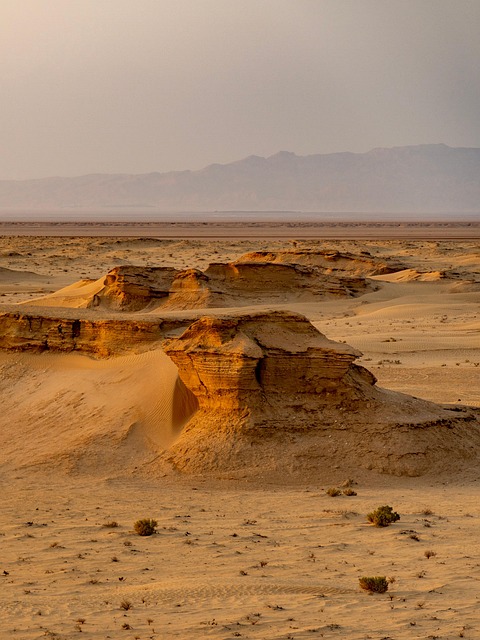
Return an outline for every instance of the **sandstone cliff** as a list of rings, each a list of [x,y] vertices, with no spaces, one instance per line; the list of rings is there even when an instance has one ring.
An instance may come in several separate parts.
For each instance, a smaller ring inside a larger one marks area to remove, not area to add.
[[[367,251],[356,254],[331,250],[297,248],[275,251],[257,251],[246,254],[239,259],[242,261],[268,263],[282,263],[303,265],[320,268],[325,273],[344,277],[348,276],[367,277],[391,273],[405,269],[405,265],[396,260],[380,258],[372,255]]]
[[[179,271],[169,267],[148,267],[123,266],[112,269],[106,276],[104,282],[104,288],[93,297],[91,306],[96,306],[101,303],[115,309],[127,311],[135,311],[142,310],[150,304],[168,297],[173,282]]]
[[[230,263],[213,263],[203,272],[197,269],[178,270],[166,267],[148,267],[122,266],[112,269],[105,277],[95,281],[82,281],[52,294],[29,302],[36,306],[58,306],[76,308],[98,308],[131,312],[157,309],[182,310],[205,308],[236,307],[260,303],[265,304],[318,300],[335,296],[356,296],[371,290],[376,286],[361,276],[327,273],[319,267],[290,263],[251,261],[238,261]]]
[[[181,406],[162,411],[172,415],[189,416],[198,402],[198,409],[173,444],[157,461],[159,468],[168,467],[190,473],[271,478],[300,477],[304,479],[328,478],[335,471],[350,475],[369,469],[396,475],[419,475],[437,470],[452,471],[467,464],[478,465],[480,453],[480,422],[477,414],[465,408],[447,408],[412,397],[378,388],[374,376],[354,361],[360,354],[350,346],[328,340],[302,315],[284,311],[227,311],[195,318],[195,313],[173,314],[147,319],[89,319],[87,310],[60,317],[14,313],[0,315],[0,349],[14,351],[66,353],[73,352],[103,358],[163,349],[177,367],[181,381],[193,396],[181,391]],[[152,416],[149,429],[155,429],[155,420]],[[157,384],[155,379],[147,379],[150,386]],[[147,441],[156,440],[152,430]],[[64,383],[66,393],[69,383],[68,375]]]
[[[164,338],[166,333],[176,327],[187,326],[189,321],[172,319],[148,321],[106,319],[102,320],[92,320],[84,318],[52,317],[28,313],[5,313],[0,316],[0,350],[40,353],[47,351],[65,353],[74,351],[102,358],[128,353],[138,353],[159,345],[159,341]]]
[[[467,459],[476,459],[480,450],[480,428],[472,413],[460,413],[411,397],[377,388],[373,374],[353,363],[359,353],[346,345],[333,342],[321,334],[301,315],[286,312],[259,313],[202,318],[187,328],[181,337],[164,341],[164,349],[178,367],[181,380],[197,397],[200,408],[165,457],[178,469],[196,473],[316,474],[337,468],[353,471],[361,468],[396,474],[419,475],[440,465],[455,465]]]

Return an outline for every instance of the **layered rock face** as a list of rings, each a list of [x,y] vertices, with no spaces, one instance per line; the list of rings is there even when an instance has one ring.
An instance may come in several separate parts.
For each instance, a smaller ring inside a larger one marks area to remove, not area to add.
[[[219,263],[210,265],[205,273],[209,278],[213,289],[222,292],[224,300],[233,306],[239,299],[252,300],[260,297],[266,302],[281,302],[289,300],[298,300],[315,299],[332,296],[355,296],[370,290],[371,286],[362,278],[340,278],[333,276],[328,277],[318,268],[299,264],[276,262],[260,262],[240,260],[233,263],[225,264]]]
[[[78,308],[101,308],[116,311],[132,312],[157,309],[178,310],[210,308],[235,307],[261,303],[274,304],[299,301],[313,301],[334,296],[357,296],[374,289],[376,285],[361,276],[336,275],[314,266],[291,263],[252,261],[238,261],[231,263],[215,263],[210,265],[205,272],[195,269],[178,270],[167,267],[146,267],[124,266],[114,268],[104,278],[95,282],[85,281],[72,285],[51,295],[30,302],[36,306],[58,306]]]
[[[395,272],[407,268],[399,262],[378,258],[365,251],[358,254],[329,250],[304,249],[299,248],[290,250],[270,251],[259,251],[246,254],[239,259],[243,261],[266,263],[281,263],[305,265],[322,269],[326,273],[347,276],[367,277]]]
[[[179,271],[173,268],[165,267],[147,267],[122,266],[112,269],[105,278],[104,288],[93,297],[91,306],[95,307],[101,303],[111,308],[127,311],[135,311],[142,310],[150,304],[168,297],[173,282]]]
[[[256,303],[260,300],[264,303],[276,303],[297,300],[312,300],[333,296],[357,296],[373,288],[363,277],[325,275],[319,268],[291,263],[282,263],[237,261],[233,263],[213,263],[203,272],[197,269],[178,271],[168,268],[118,267],[107,274],[104,289],[95,296],[91,306],[103,304],[119,310],[136,311],[151,306],[173,310],[228,307]]]
[[[84,318],[63,318],[29,314],[13,313],[0,314],[0,349],[11,351],[26,351],[37,353],[48,351],[66,353],[75,351],[101,358],[133,352],[137,353],[151,348],[163,338],[167,332],[175,328],[188,325],[188,321],[176,320],[157,320],[153,322],[125,320],[92,320]]]
[[[418,475],[426,472],[437,464],[476,458],[480,449],[480,429],[472,413],[461,414],[415,398],[377,388],[373,374],[353,363],[359,353],[347,345],[332,342],[320,333],[302,316],[287,312],[259,313],[200,318],[179,337],[164,342],[164,350],[178,367],[181,379],[199,400],[199,409],[165,457],[176,468],[190,472],[302,474],[306,471],[317,474],[336,467],[353,471],[361,467],[396,474]]]
[[[374,376],[354,362],[360,353],[350,346],[328,340],[302,315],[285,311],[229,312],[196,318],[194,314],[175,314],[139,321],[129,318],[93,320],[76,311],[76,318],[7,313],[0,316],[0,349],[37,352],[49,351],[64,353],[74,351],[101,358],[162,348],[177,366],[180,379],[195,398],[182,392],[181,397],[188,400],[188,411],[181,405],[171,407],[172,414],[190,415],[198,401],[198,409],[171,447],[157,461],[188,473],[275,478],[330,478],[336,469],[353,477],[363,468],[398,475],[418,475],[429,472],[454,470],[467,464],[478,465],[480,454],[480,423],[478,414],[465,408],[448,409],[416,398],[378,388]]]
[[[302,315],[286,312],[264,313],[258,312],[250,315],[230,315],[202,318],[195,322],[178,338],[168,340],[163,343],[164,350],[178,367],[180,377],[196,396],[202,409],[206,411],[222,409],[227,411],[255,413],[257,422],[271,419],[271,408],[282,411],[292,403],[308,404],[314,394],[317,406],[322,400],[330,405],[346,401],[353,402],[358,400],[352,385],[352,379],[356,378],[367,386],[375,383],[374,377],[365,370],[352,364],[355,358],[361,354],[349,346],[331,341],[321,334]],[[282,414],[274,418],[283,422]]]

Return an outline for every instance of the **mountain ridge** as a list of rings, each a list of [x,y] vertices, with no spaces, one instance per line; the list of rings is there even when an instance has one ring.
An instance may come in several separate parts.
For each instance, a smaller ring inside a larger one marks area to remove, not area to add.
[[[119,173],[96,173],[70,177],[55,176],[28,180],[0,180],[0,209],[52,209],[106,207],[110,208],[131,206],[173,211],[236,210],[295,210],[342,213],[367,211],[392,213],[408,211],[423,213],[459,212],[470,213],[480,211],[480,148],[452,147],[440,143],[387,148],[378,147],[364,153],[342,152],[301,156],[289,151],[280,151],[268,157],[253,155],[225,164],[213,163],[201,169],[137,174]]]

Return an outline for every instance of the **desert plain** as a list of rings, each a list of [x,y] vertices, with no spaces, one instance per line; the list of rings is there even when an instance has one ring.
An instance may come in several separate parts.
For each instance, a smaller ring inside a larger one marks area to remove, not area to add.
[[[94,235],[29,235],[0,236],[1,501],[0,518],[0,637],[27,640],[42,638],[142,639],[183,638],[305,639],[310,638],[388,639],[480,637],[479,467],[480,453],[480,245],[475,231],[460,239],[429,229],[427,238],[381,233],[382,237],[299,237],[289,228],[283,238],[264,236],[167,238]],[[365,515],[381,505],[392,505],[401,520],[385,528],[372,527]],[[388,592],[372,595],[358,588],[361,576],[387,576]],[[156,535],[141,537],[134,532],[135,521],[151,517],[158,522]]]

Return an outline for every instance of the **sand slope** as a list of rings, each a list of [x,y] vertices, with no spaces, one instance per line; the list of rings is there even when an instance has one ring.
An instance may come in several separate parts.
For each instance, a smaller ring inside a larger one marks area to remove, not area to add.
[[[3,444],[0,459],[0,466],[17,468],[45,463],[51,466],[102,474],[119,472],[126,473],[136,467],[149,462],[174,440],[191,410],[188,395],[177,379],[176,367],[160,350],[143,354],[98,361],[81,355],[56,355],[0,354],[2,413],[0,424]]]

